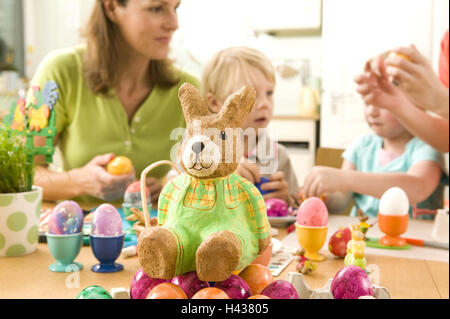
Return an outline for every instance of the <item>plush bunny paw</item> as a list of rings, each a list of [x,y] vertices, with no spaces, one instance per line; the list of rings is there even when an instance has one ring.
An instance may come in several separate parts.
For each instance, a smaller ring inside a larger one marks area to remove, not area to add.
[[[237,268],[241,253],[241,246],[240,242],[232,232],[228,231],[221,231],[210,236],[198,247],[196,254],[196,266],[198,277],[204,281],[222,281],[227,279]]]
[[[151,227],[146,229],[140,234],[137,247],[138,251],[139,261],[145,273],[153,278],[164,279],[172,279],[175,275],[177,252],[176,239],[172,233],[172,232],[167,229],[159,227]]]

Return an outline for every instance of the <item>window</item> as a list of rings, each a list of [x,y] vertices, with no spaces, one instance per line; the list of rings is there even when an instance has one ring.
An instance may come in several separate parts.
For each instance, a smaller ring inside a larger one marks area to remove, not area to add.
[[[0,71],[17,71],[22,77],[24,74],[24,46],[23,23],[23,0],[1,0],[0,3]]]

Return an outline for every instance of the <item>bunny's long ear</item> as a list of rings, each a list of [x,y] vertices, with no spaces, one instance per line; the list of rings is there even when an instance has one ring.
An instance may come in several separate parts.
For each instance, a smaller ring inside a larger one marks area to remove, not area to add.
[[[239,128],[250,113],[254,105],[256,97],[256,91],[253,87],[246,85],[236,92],[231,95],[225,102],[224,105],[218,115],[218,116],[222,122],[224,121],[233,125]]]
[[[212,114],[208,109],[199,92],[196,87],[188,83],[184,83],[180,88],[178,94],[179,99],[181,103],[186,122],[187,123],[191,122],[195,118],[203,117],[204,116]]]

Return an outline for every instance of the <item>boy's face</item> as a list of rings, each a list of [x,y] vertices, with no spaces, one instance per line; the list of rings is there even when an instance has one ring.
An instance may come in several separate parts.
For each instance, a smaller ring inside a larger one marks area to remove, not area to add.
[[[406,130],[394,116],[387,110],[376,107],[372,105],[365,105],[365,117],[366,121],[372,130],[379,136],[385,138],[394,138],[404,133]]]
[[[273,100],[273,95],[275,86],[273,82],[265,77],[265,76],[260,70],[255,68],[251,68],[251,72],[250,76],[251,80],[251,84],[255,89],[257,94],[256,97],[255,104],[251,112],[244,122],[242,127],[244,130],[248,128],[258,129],[259,128],[266,128],[272,118],[273,114],[273,109],[274,105]]]

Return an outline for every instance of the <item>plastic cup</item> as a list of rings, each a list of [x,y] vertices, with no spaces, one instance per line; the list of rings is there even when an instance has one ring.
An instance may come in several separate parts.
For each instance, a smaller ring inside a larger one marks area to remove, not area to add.
[[[92,271],[100,273],[108,273],[115,272],[123,270],[123,265],[115,262],[121,253],[123,247],[125,234],[123,232],[121,235],[115,236],[98,236],[90,234],[90,243],[93,253],[96,258],[100,263],[92,266],[91,269]]]
[[[49,266],[49,270],[56,272],[71,272],[83,269],[83,265],[80,263],[74,261],[78,255],[82,246],[83,234],[82,232],[74,234],[66,235],[57,235],[51,234],[47,232],[46,234],[48,246],[51,254],[55,259],[57,263],[54,263]]]
[[[295,225],[297,238],[301,247],[305,250],[305,257],[314,262],[324,261],[327,258],[323,255],[318,253],[324,244],[326,240],[328,226],[320,226],[316,227],[310,226],[303,226],[296,223]]]

